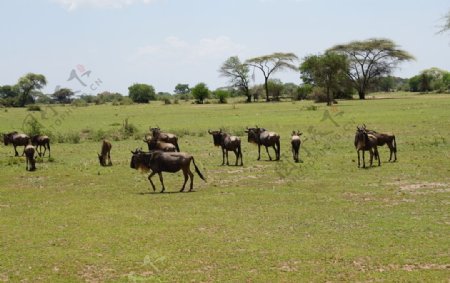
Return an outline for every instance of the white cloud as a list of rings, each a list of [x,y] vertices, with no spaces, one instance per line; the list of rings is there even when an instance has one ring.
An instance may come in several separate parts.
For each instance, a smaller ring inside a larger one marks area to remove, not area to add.
[[[246,48],[242,45],[234,42],[228,37],[224,36],[220,36],[213,38],[205,38],[193,43],[188,42],[173,36],[171,36],[166,38],[163,42],[159,44],[149,45],[138,48],[137,56],[143,57],[171,58],[178,60],[191,62],[193,61],[204,60],[214,58],[221,58],[225,56],[232,56],[242,52]]]
[[[97,7],[101,8],[106,7],[119,8],[138,3],[147,4],[157,1],[155,0],[52,0],[55,2],[60,4],[70,11],[75,10],[80,7]]]

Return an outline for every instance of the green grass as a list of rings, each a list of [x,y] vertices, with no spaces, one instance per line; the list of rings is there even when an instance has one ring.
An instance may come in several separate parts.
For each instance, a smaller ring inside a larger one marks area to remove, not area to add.
[[[127,119],[143,133],[152,125],[180,134],[180,149],[192,153],[208,182],[204,183],[196,176],[194,193],[177,193],[182,183],[182,174],[164,174],[167,191],[174,193],[152,194],[146,176],[129,168],[130,150],[146,145],[135,138],[113,142],[111,167],[101,168],[96,157],[101,143],[82,139],[79,143],[52,143],[52,163],[45,157],[34,172],[26,172],[24,157],[13,157],[13,147],[0,146],[0,281],[60,282],[65,281],[177,282],[181,281],[282,282],[307,281],[412,281],[445,282],[449,279],[450,127],[450,97],[444,95],[402,96],[397,99],[378,99],[363,101],[341,101],[332,109],[319,104],[315,111],[309,102],[296,102],[220,105],[166,105],[158,104],[121,106],[57,107],[50,111],[43,105],[39,113],[16,108],[0,112],[0,132],[21,129],[24,118],[31,113],[52,133],[64,134],[116,129]],[[206,131],[222,127],[242,136],[245,127],[256,125],[278,132],[282,138],[282,161],[268,162],[266,152],[262,150],[262,161],[256,161],[257,150],[243,135],[244,167],[221,166],[221,154]],[[363,123],[373,129],[396,133],[398,149],[398,163],[387,163],[389,151],[385,146],[380,151],[382,166],[358,170],[353,142],[356,125]],[[292,130],[302,130],[301,163],[293,164],[290,152],[289,137]],[[323,118],[328,112],[333,120]],[[156,176],[153,182],[161,188]]]

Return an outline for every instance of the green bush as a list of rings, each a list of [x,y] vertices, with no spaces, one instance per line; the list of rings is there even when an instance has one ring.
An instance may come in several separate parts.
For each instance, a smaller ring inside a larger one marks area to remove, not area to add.
[[[38,105],[28,105],[27,107],[27,111],[41,111],[41,107]]]

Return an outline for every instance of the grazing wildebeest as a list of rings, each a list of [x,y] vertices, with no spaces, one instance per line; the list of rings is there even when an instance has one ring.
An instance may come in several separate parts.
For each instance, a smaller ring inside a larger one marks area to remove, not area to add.
[[[180,192],[183,192],[189,178],[191,179],[189,192],[193,190],[193,181],[194,175],[190,169],[191,160],[194,165],[196,172],[202,180],[206,181],[196,165],[192,155],[182,152],[167,152],[159,151],[143,152],[139,150],[134,151],[131,159],[130,167],[134,169],[140,169],[146,171],[152,171],[148,177],[154,192],[156,190],[155,186],[151,179],[151,177],[158,173],[162,188],[161,193],[165,191],[165,185],[164,187],[162,172],[167,172],[174,173],[183,170],[184,182]]]
[[[25,134],[21,134],[15,131],[7,134],[3,134],[3,140],[6,147],[10,142],[14,146],[15,156],[19,155],[16,149],[17,146],[24,146],[24,151],[22,154],[23,156],[25,152],[25,148],[30,142],[30,138],[29,136]]]
[[[176,151],[180,152],[180,150],[178,144],[178,137],[175,135],[174,134],[161,132],[160,128],[158,127],[154,128],[150,128],[150,132],[152,135],[152,137],[157,139],[157,140],[173,144],[176,148]]]
[[[390,155],[389,162],[392,160],[392,156],[394,155],[394,159],[393,161],[394,163],[397,159],[396,153],[397,151],[395,135],[394,134],[380,133],[377,132],[372,130],[366,129],[366,125],[363,125],[363,128],[368,132],[366,133],[374,135],[377,139],[377,145],[380,146],[384,146],[385,144],[389,147],[390,151]]]
[[[299,131],[295,132],[294,130],[291,135],[291,142],[293,157],[294,161],[298,163],[299,161],[299,152],[301,144],[300,136],[303,134]]]
[[[263,128],[256,127],[254,128],[247,128],[246,133],[248,133],[248,142],[258,144],[258,160],[260,160],[260,151],[261,145],[265,146],[268,155],[271,161],[272,159],[268,150],[270,146],[274,148],[276,155],[276,160],[280,160],[280,135],[274,132],[270,132]]]
[[[150,136],[146,136],[143,141],[146,143],[147,143],[149,151],[156,150],[160,150],[168,152],[175,152],[176,150],[176,146],[171,143],[164,142],[159,140],[155,138]]]
[[[375,159],[378,160],[378,166],[382,165],[381,164],[379,154],[377,149],[377,145],[378,143],[377,139],[374,135],[367,133],[367,131],[362,127],[357,126],[357,131],[356,131],[354,144],[357,151],[358,157],[358,167],[360,167],[360,151],[362,151],[363,167],[364,169],[365,167],[365,151],[369,151],[370,155],[370,166],[372,166],[373,162],[373,158],[375,155]]]
[[[228,166],[229,165],[228,156],[228,151],[232,151],[236,154],[236,159],[235,166],[239,165],[238,164],[239,157],[240,157],[241,163],[240,165],[243,166],[242,154],[241,147],[241,141],[239,137],[230,135],[227,133],[221,131],[223,130],[215,131],[208,130],[208,133],[212,135],[213,137],[213,141],[215,146],[220,146],[222,150],[223,156],[223,161],[222,165],[224,165],[225,163],[225,155],[226,157],[226,163]]]
[[[112,166],[111,158],[110,157],[110,153],[112,146],[112,145],[109,141],[105,140],[103,140],[102,143],[101,154],[98,154],[99,161],[101,166]],[[106,162],[108,158],[108,163],[106,163]]]
[[[33,145],[29,144],[25,147],[25,148],[24,152],[26,157],[26,170],[29,171],[33,171],[36,169],[35,164],[35,148]]]
[[[36,147],[36,151],[38,152],[38,155],[43,157],[48,149],[49,153],[48,154],[49,159],[50,157],[50,139],[48,136],[44,135],[36,135],[31,137],[31,141],[32,145]],[[44,151],[42,154],[42,147],[44,147]]]

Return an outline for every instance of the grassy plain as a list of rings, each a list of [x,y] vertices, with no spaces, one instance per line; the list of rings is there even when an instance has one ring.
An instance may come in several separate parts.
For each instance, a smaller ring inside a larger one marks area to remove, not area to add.
[[[63,282],[96,282],[109,281],[132,282],[193,282],[396,281],[448,282],[450,275],[450,208],[450,96],[400,96],[395,99],[371,99],[364,101],[341,101],[331,109],[319,104],[314,111],[311,102],[208,105],[163,105],[159,104],[120,106],[105,105],[74,108],[65,106],[32,113],[51,133],[84,133],[119,128],[126,118],[143,133],[151,126],[159,125],[162,129],[180,134],[180,149],[192,153],[207,179],[207,184],[195,176],[195,193],[178,193],[183,176],[165,174],[165,183],[169,193],[154,195],[145,176],[129,168],[130,150],[145,146],[141,140],[132,138],[113,142],[112,167],[100,168],[96,155],[101,143],[82,138],[80,143],[52,143],[52,163],[46,157],[35,172],[26,172],[24,157],[13,157],[13,147],[0,146],[0,281]],[[244,167],[221,166],[221,154],[206,131],[222,127],[242,136],[245,127],[256,124],[280,133],[282,138],[282,161],[269,163],[264,150],[261,161],[256,161],[257,147],[248,143],[243,135]],[[356,125],[363,123],[374,130],[393,132],[397,135],[398,163],[387,163],[389,150],[385,147],[380,150],[382,166],[365,169],[357,168],[353,139]],[[20,129],[29,112],[24,109],[0,109],[0,132]],[[289,144],[290,131],[302,130],[301,163],[293,164]],[[157,176],[154,181],[160,187]]]

